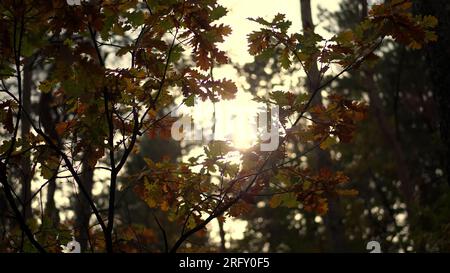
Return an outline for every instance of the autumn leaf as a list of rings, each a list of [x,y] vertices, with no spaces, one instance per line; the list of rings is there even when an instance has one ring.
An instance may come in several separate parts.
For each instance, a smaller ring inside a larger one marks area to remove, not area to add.
[[[235,84],[235,83],[230,80],[222,79],[224,80],[219,81],[217,86],[218,92],[222,99],[228,100],[234,98],[236,93],[237,93],[237,88]]]
[[[269,47],[269,40],[270,38],[267,33],[266,33],[262,31],[255,31],[248,35],[249,51],[250,55],[257,55],[261,53],[261,52]]]
[[[13,133],[14,129],[13,118],[13,112],[10,106],[8,108],[5,113],[4,111],[2,114],[3,114],[2,121],[3,126],[7,132],[12,133]]]
[[[283,202],[282,201],[281,195],[277,194],[276,194],[270,199],[269,203],[269,205],[271,208],[275,208],[279,206],[281,206],[279,205]]]
[[[69,129],[73,127],[76,122],[73,120],[69,120],[71,121],[66,121],[57,123],[55,127],[56,131],[60,136],[63,135],[68,132]]]

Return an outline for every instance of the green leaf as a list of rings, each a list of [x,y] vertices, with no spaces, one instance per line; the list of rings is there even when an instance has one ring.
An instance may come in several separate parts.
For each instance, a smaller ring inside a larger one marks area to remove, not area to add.
[[[270,23],[263,18],[262,17],[258,17],[256,18],[247,18],[248,20],[259,23],[260,24],[266,26],[271,26],[271,23]]]
[[[179,61],[182,56],[182,54],[184,51],[184,49],[180,46],[175,46],[172,50],[171,54],[170,55],[170,61],[171,63],[175,63],[175,62]]]
[[[272,19],[272,24],[277,24],[275,23],[283,22],[285,17],[285,15],[280,13],[279,13],[275,15],[273,21]]]
[[[189,229],[191,229],[195,227],[196,226],[196,222],[194,218],[195,217],[190,216],[192,217],[188,217],[190,218],[188,219],[186,227]]]
[[[217,140],[215,141],[211,141],[205,149],[205,153],[207,154],[208,158],[215,158],[217,157],[226,155],[228,152],[232,151],[232,149],[228,144],[226,141],[221,141]]]
[[[2,143],[2,145],[0,145],[0,153],[3,154],[11,147],[11,141],[9,140],[4,140]]]
[[[272,58],[275,54],[275,48],[274,50],[273,46],[262,51],[256,58],[263,61],[267,61]]]
[[[128,21],[130,22],[133,27],[137,27],[143,24],[145,19],[144,14],[142,11],[135,11],[137,12],[132,12],[127,14]]]
[[[213,21],[217,20],[226,15],[228,11],[227,10],[225,7],[219,5],[212,10],[210,14],[211,21]]]
[[[7,65],[0,65],[0,78],[5,79],[6,79],[15,75],[15,69]]]
[[[297,207],[299,203],[295,194],[293,193],[288,193],[283,195],[283,205],[289,208],[293,208]]]
[[[38,88],[41,92],[46,93],[50,92],[56,85],[57,81],[53,80],[45,80],[41,82],[40,83]]]
[[[337,141],[335,137],[328,136],[330,137],[326,137],[328,138],[320,144],[320,148],[324,150],[328,149],[329,148],[335,144],[337,143]]]
[[[193,107],[195,103],[195,95],[191,94],[193,95],[191,95],[186,99],[184,104],[189,107]]]
[[[295,104],[299,104],[307,102],[310,96],[308,93],[300,93],[302,94],[298,94],[295,101]]]
[[[100,33],[102,40],[107,41],[110,37],[109,38],[109,33],[111,30],[114,24],[115,20],[117,20],[116,16],[113,16],[112,14],[107,16],[106,16],[103,27]]]
[[[62,82],[62,87],[66,93],[68,95],[71,97],[78,97],[83,93],[83,89],[82,85],[77,82],[73,80],[69,80]]]
[[[289,102],[285,92],[281,91],[275,91],[271,93],[270,94],[270,98],[274,100],[279,106],[284,106],[289,104]]]
[[[24,38],[22,44],[21,51],[21,55],[25,57],[29,57],[32,56],[36,48],[36,45],[33,44],[32,41],[29,40],[29,38]]]
[[[116,52],[116,56],[120,56],[119,57],[124,55],[128,53],[129,52],[131,48],[128,46],[126,46],[121,48]]]
[[[311,188],[312,184],[311,181],[306,180],[306,182],[305,180],[302,184],[303,191],[304,189],[305,191]]]
[[[351,42],[354,38],[354,33],[351,31],[346,31],[342,32],[337,36],[335,40],[340,43],[347,44]]]
[[[272,24],[276,26],[278,28],[283,32],[286,32],[292,24],[291,21],[285,20],[285,15],[280,13],[278,13],[274,18],[272,22]]]
[[[282,53],[280,59],[282,68],[287,69],[290,67],[291,63],[292,63],[290,59],[289,51],[288,49],[284,49]]]

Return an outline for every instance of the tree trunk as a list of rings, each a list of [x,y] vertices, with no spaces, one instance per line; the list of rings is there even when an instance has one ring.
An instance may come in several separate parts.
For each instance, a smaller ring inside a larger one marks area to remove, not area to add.
[[[433,94],[439,108],[440,122],[440,132],[445,151],[445,170],[448,184],[450,185],[450,73],[450,24],[450,1],[446,0],[430,0],[426,1],[416,1],[416,4],[421,14],[432,15],[436,17],[439,23],[436,30],[438,37],[438,41],[430,44],[426,47],[427,57],[434,91]]]
[[[360,0],[361,8],[361,21],[365,20],[368,14],[368,5],[367,0]]]
[[[395,160],[397,176],[401,183],[400,189],[408,209],[411,209],[415,201],[415,197],[414,190],[415,186],[403,147],[395,135],[395,127],[389,123],[388,118],[384,115],[382,102],[379,96],[380,92],[373,75],[372,71],[365,69],[363,76],[363,80],[368,89],[370,103],[369,107],[377,122],[384,139],[388,145],[392,146],[393,154]],[[410,217],[413,215],[407,215]]]
[[[32,209],[30,200],[31,196],[31,183],[32,177],[30,153],[24,153],[21,158],[21,173],[20,177],[21,187],[21,198],[24,205],[23,210],[23,218],[26,223],[32,216]],[[23,111],[31,115],[31,100],[32,78],[32,62],[30,58],[26,58],[24,61],[23,72],[23,84],[22,101]],[[29,137],[31,126],[29,120],[26,118],[21,118],[21,138],[25,140]]]
[[[379,96],[380,91],[374,78],[375,77],[373,72],[369,67],[363,70],[362,76],[365,86],[367,86],[370,103],[370,110],[378,123],[381,132],[387,144],[391,146],[393,150],[393,154],[396,164],[397,176],[401,183],[400,190],[407,205],[408,216],[412,217],[411,213],[412,207],[415,202],[415,196],[414,192],[415,186],[414,180],[403,148],[401,143],[396,136],[395,130],[395,126],[390,123],[384,113],[382,102]],[[361,0],[362,8],[362,18],[366,18],[368,15],[368,5],[367,0]]]
[[[220,251],[221,253],[225,253],[226,251],[226,244],[224,227],[223,223],[224,224],[218,217],[217,219],[219,227],[220,243]]]
[[[80,196],[76,198],[75,211],[75,229],[77,232],[76,239],[80,244],[82,251],[88,249],[89,238],[89,224],[91,216],[91,209],[88,203],[84,199],[84,197]],[[88,154],[90,153],[90,149],[88,147],[85,152],[84,157],[82,163],[82,171],[81,178],[83,186],[89,194],[89,197],[92,197],[93,179],[94,172],[94,168],[89,165],[88,158]]]
[[[342,213],[340,210],[339,198],[333,200],[329,200],[329,209],[324,218],[324,222],[328,234],[329,246],[332,252],[341,252],[345,251],[345,234],[344,227],[341,221],[342,217]],[[300,0],[301,16],[304,35],[307,36],[313,34],[315,26],[313,22],[311,6],[311,0]],[[312,95],[315,90],[320,87],[320,73],[317,62],[312,62],[311,66],[306,68],[306,72],[308,77],[307,88],[309,93]],[[326,168],[331,170],[331,161],[329,153],[321,149],[317,149],[316,154],[316,165],[318,169]],[[319,92],[313,99],[312,104],[315,105],[322,104],[322,97]]]
[[[9,207],[5,196],[3,192],[4,191],[0,191],[0,243],[1,245],[3,241],[4,242],[7,237],[6,235],[9,231],[9,223],[8,219]]]
[[[46,134],[48,134],[52,139],[56,140],[58,137],[56,130],[56,122],[58,121],[58,117],[53,117],[51,110],[52,97],[52,93],[42,93],[40,97],[39,106],[39,116],[43,127]],[[54,199],[54,195],[57,188],[55,177],[49,179],[47,187],[47,201],[45,207],[45,213],[52,221],[55,226],[60,222],[59,216],[59,212],[56,206]],[[59,168],[53,171],[57,173]]]

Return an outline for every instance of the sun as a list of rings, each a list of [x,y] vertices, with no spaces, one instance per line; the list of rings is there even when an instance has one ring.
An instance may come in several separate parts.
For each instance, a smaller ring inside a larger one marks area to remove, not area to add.
[[[254,102],[250,94],[239,91],[235,99],[227,101],[221,101],[216,104],[215,137],[216,140],[225,140],[230,142],[231,146],[237,149],[242,150],[248,149],[257,143],[258,139],[258,134],[256,126],[257,122],[256,118],[257,114],[258,103]]]

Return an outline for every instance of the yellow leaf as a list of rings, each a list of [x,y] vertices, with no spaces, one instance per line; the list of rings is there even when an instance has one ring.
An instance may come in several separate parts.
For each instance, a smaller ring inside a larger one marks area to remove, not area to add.
[[[161,204],[160,206],[162,211],[167,211],[169,210],[169,206],[168,202],[164,200]]]
[[[303,190],[307,190],[311,187],[312,183],[309,181],[304,181],[303,184]]]
[[[352,31],[345,31],[341,33],[338,36],[337,40],[342,43],[347,43],[351,42],[354,38],[354,35]]]
[[[280,205],[282,201],[281,196],[280,194],[277,194],[275,195],[271,198],[269,202],[269,206],[272,208],[276,208],[277,207]]]
[[[432,28],[437,26],[438,24],[438,19],[436,17],[429,15],[425,16],[424,15],[422,22],[423,26],[427,28]]]
[[[419,43],[415,41],[413,41],[407,46],[412,49],[417,49],[417,50],[422,48],[422,45]]]
[[[333,137],[327,137],[327,139],[320,144],[320,148],[324,150],[328,149],[329,148],[333,145],[337,143],[336,139]]]

